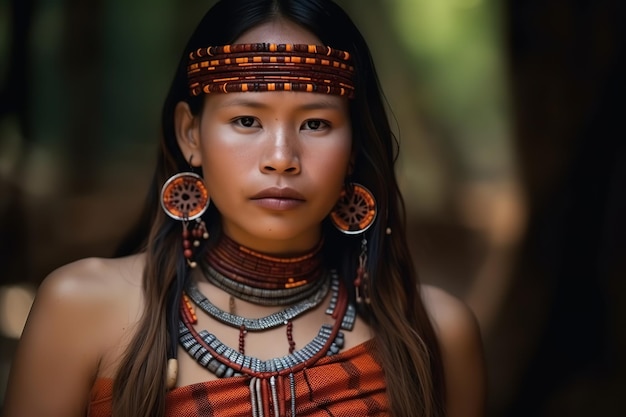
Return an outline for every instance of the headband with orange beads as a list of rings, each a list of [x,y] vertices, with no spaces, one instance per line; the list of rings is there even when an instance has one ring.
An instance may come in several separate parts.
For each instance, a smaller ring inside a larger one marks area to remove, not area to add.
[[[189,54],[189,63],[187,70],[190,92],[192,96],[214,93],[277,91],[302,91],[345,96],[351,99],[354,95],[353,67],[350,63],[350,53],[320,45],[255,43],[253,44],[236,44],[201,48]]]

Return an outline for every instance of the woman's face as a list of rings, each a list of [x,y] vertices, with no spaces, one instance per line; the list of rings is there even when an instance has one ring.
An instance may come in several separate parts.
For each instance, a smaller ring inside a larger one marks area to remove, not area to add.
[[[239,243],[259,251],[271,253],[296,253],[311,249],[320,239],[321,223],[336,203],[344,182],[351,156],[351,126],[347,99],[338,96],[301,92],[280,91],[215,94],[207,96],[202,114],[193,124],[197,141],[193,162],[201,163],[205,181],[211,198],[220,213],[224,232]],[[291,22],[278,21],[262,25],[245,33],[235,43],[267,42],[320,44],[319,39]]]

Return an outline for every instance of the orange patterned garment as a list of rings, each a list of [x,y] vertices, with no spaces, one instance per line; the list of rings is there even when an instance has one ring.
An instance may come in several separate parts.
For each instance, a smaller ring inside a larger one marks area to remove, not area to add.
[[[330,357],[325,357],[312,366],[294,374],[295,378],[295,404],[297,416],[318,417],[324,416],[347,417],[380,416],[388,416],[388,405],[383,371],[375,357],[375,346],[372,340]],[[233,377],[175,388],[168,392],[166,402],[166,417],[221,417],[252,416],[251,398],[248,377]],[[112,379],[98,379],[92,389],[88,417],[111,417]],[[288,376],[278,382],[280,403],[276,406],[281,416],[291,416],[291,396]],[[265,384],[264,393],[265,417],[276,417],[270,392]]]

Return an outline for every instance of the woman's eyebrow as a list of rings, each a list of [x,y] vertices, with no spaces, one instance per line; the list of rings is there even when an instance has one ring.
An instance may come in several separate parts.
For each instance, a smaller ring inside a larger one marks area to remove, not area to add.
[[[322,100],[318,101],[305,103],[299,106],[296,106],[296,108],[305,110],[328,109],[335,110],[339,110],[343,107],[341,102],[329,100]]]
[[[223,101],[225,102],[220,103],[220,107],[248,107],[261,108],[268,107],[266,103],[258,100],[252,100],[244,98],[236,98],[232,99]]]

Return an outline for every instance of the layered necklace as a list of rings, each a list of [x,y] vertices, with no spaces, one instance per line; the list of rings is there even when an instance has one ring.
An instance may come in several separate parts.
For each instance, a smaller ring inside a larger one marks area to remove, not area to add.
[[[238,244],[226,236],[222,236],[220,242],[209,250],[202,268],[207,280],[230,295],[229,312],[214,305],[192,280],[187,286],[181,307],[181,321],[179,327],[179,340],[184,349],[201,365],[219,378],[245,375],[249,377],[249,383],[253,416],[263,417],[264,404],[280,404],[276,399],[284,396],[283,386],[288,386],[291,393],[291,415],[295,415],[295,373],[313,364],[324,356],[338,353],[344,345],[344,335],[341,330],[352,330],[356,317],[356,311],[348,301],[347,292],[334,271],[325,271],[321,254],[322,242],[310,252],[298,257],[277,257],[255,252]],[[245,336],[248,331],[261,332],[285,325],[290,354],[280,357],[264,360],[245,354]],[[331,291],[330,301],[325,313],[334,318],[334,325],[323,324],[315,338],[297,350],[292,336],[293,328],[292,320],[320,305]],[[214,319],[239,330],[239,348],[229,347],[207,330],[196,330],[194,326],[197,322],[194,305]],[[265,306],[280,306],[285,308],[264,317],[256,318],[244,317],[236,314],[235,299],[239,299]]]

